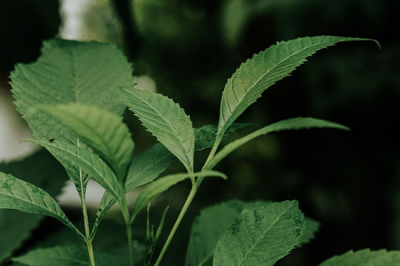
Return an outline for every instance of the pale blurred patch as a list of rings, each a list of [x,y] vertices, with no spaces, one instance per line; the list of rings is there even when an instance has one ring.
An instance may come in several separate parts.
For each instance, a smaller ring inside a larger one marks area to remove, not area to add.
[[[123,48],[123,38],[122,27],[118,17],[117,16],[110,0],[61,0],[61,12],[62,25],[60,31],[60,36],[65,39],[88,41],[94,40],[96,41],[114,43]]]
[[[12,99],[11,95],[0,89],[0,161],[9,161],[19,159],[33,152],[37,147],[37,146],[31,143],[21,143],[21,140],[26,139],[32,139],[32,134],[29,129],[19,116],[15,109],[15,107],[12,103]]]
[[[138,89],[144,90],[148,90],[154,92],[158,91],[157,90],[157,87],[155,81],[150,77],[146,75],[144,75],[136,77],[135,81],[136,85],[135,87]]]

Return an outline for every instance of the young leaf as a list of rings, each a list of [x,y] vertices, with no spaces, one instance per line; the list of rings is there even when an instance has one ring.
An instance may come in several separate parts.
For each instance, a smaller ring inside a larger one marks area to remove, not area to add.
[[[400,265],[400,251],[389,251],[382,249],[383,250],[372,251],[368,249],[364,249],[357,251],[349,251],[341,255],[334,256],[327,260],[321,263],[320,266],[338,266],[336,265],[345,266],[350,266],[373,265]]]
[[[225,231],[232,225],[243,209],[267,203],[259,202],[245,202],[237,200],[233,200],[205,208],[201,212],[196,218],[192,226],[186,257],[185,266],[191,266],[206,265],[207,262],[211,262],[214,251],[218,241]]]
[[[222,95],[220,107],[220,115],[218,127],[218,139],[221,138],[228,127],[252,104],[261,96],[263,92],[278,81],[287,76],[299,66],[305,62],[307,58],[319,50],[333,45],[339,42],[372,40],[368,39],[339,37],[331,36],[315,36],[295,39],[285,42],[280,42],[257,54],[256,54],[241,65],[227,82]]]
[[[243,210],[232,226],[218,241],[214,254],[213,265],[219,266],[230,265],[272,265],[277,261],[288,254],[298,243],[304,229],[304,219],[303,215],[299,209],[297,201],[286,201],[278,203],[270,203],[263,206],[261,205]]]
[[[69,143],[55,140],[51,142],[44,140],[31,140],[31,142],[42,145],[52,153],[56,158],[60,158],[62,164],[68,162],[76,167],[80,167],[84,173],[92,178],[113,195],[116,200],[119,201],[120,197],[124,195],[123,191],[116,177],[113,172],[103,160],[96,154],[82,148]],[[74,180],[74,182],[81,182],[78,180]]]
[[[293,118],[284,120],[268,125],[232,142],[227,145],[220,151],[219,151],[208,165],[210,169],[214,167],[220,161],[233,151],[242,145],[259,136],[274,132],[286,130],[293,130],[315,128],[329,128],[345,130],[349,130],[348,128],[342,125],[332,122],[324,120],[306,117],[306,118],[298,117],[300,118]]]
[[[99,152],[112,167],[120,180],[124,179],[128,164],[131,162],[134,146],[128,127],[122,121],[122,117],[108,111],[95,106],[72,103],[70,104],[48,105],[40,106],[40,109],[44,110],[71,129],[87,144]]]
[[[126,104],[135,114],[141,121],[146,128],[169,150],[180,160],[188,171],[193,173],[194,140],[194,132],[190,118],[185,113],[181,107],[166,96],[145,90],[133,89],[121,89],[121,96]]]
[[[82,246],[77,246],[71,245],[69,246],[58,246],[46,248],[41,248],[33,250],[19,257],[11,259],[15,262],[20,263],[29,266],[69,266],[73,265],[80,266],[89,266],[89,259],[87,254],[87,250]],[[108,254],[96,251],[95,254],[96,265],[103,266],[123,265],[120,258],[112,256]]]
[[[74,226],[62,210],[58,204],[47,192],[36,186],[21,180],[11,175],[0,172],[0,209],[13,209],[27,213],[44,215],[52,217],[60,221],[75,232],[83,237],[79,230]]]
[[[81,43],[74,41],[55,39],[43,43],[42,54],[38,60],[31,64],[18,64],[11,74],[11,84],[13,93],[18,111],[22,114],[37,138],[53,138],[75,142],[76,135],[45,112],[34,113],[32,107],[42,104],[81,103],[95,105],[121,115],[125,107],[119,96],[119,88],[133,86],[132,68],[125,57],[114,45],[92,42]]]
[[[203,177],[207,176],[211,176],[220,177],[224,179],[228,179],[223,173],[215,171],[203,171],[201,172],[193,173],[173,174],[159,179],[153,182],[147,186],[139,196],[135,203],[131,221],[133,221],[138,213],[153,199],[177,183],[178,183],[193,176]]]

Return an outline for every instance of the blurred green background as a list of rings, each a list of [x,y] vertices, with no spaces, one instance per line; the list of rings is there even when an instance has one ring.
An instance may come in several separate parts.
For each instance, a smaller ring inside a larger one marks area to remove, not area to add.
[[[398,122],[400,94],[400,43],[397,25],[400,1],[378,0],[351,1],[347,0],[326,1],[320,0],[226,0],[222,1],[202,0],[88,0],[84,1],[16,0],[0,2],[0,87],[7,87],[7,77],[16,62],[31,62],[37,58],[42,41],[57,36],[81,40],[97,40],[116,43],[134,64],[134,74],[155,83],[158,92],[170,96],[184,108],[196,126],[218,122],[219,100],[226,80],[244,60],[278,41],[313,35],[334,35],[375,38],[382,44],[382,51],[370,43],[348,43],[320,52],[290,77],[273,86],[262,98],[241,117],[240,121],[263,125],[294,116],[309,116],[331,120],[347,125],[353,130],[349,133],[327,130],[316,130],[281,133],[263,137],[238,150],[217,167],[229,176],[229,182],[213,180],[205,182],[169,250],[165,261],[170,261],[171,265],[180,265],[184,262],[183,250],[187,242],[191,223],[202,207],[233,198],[248,200],[262,199],[278,201],[297,198],[304,213],[321,222],[321,229],[313,241],[278,263],[280,265],[314,265],[331,256],[351,249],[372,248],[400,249],[400,148]],[[171,189],[156,208],[161,212],[166,203],[173,207],[168,217],[171,224],[188,191],[185,184]],[[128,112],[125,120],[129,122],[139,153],[148,147],[155,141]],[[197,159],[202,160],[206,154],[199,154]],[[159,213],[154,213],[154,220],[159,219]]]

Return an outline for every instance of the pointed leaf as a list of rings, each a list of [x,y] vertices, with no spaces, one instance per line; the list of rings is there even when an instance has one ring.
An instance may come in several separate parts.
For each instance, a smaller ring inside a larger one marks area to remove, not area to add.
[[[133,89],[121,89],[121,95],[125,103],[130,108],[141,121],[146,128],[169,150],[180,160],[189,172],[193,170],[194,140],[194,132],[190,118],[185,113],[181,107],[166,96],[145,90]]]
[[[287,76],[299,66],[305,62],[307,58],[319,50],[333,45],[339,42],[374,40],[368,39],[339,37],[331,36],[315,36],[295,39],[285,42],[280,42],[257,54],[256,54],[241,65],[227,82],[223,91],[220,108],[220,115],[218,129],[218,138],[221,138],[228,127],[252,104],[261,96],[263,92],[278,81]]]
[[[54,199],[46,192],[40,188],[36,186],[21,180],[11,175],[0,172],[0,209],[13,209],[27,213],[44,215],[52,217],[60,221],[78,234],[82,235],[71,222]]]
[[[189,174],[190,173],[177,174],[173,174],[159,179],[153,182],[147,186],[139,196],[135,203],[133,212],[132,217],[132,222],[136,216],[142,209],[146,207],[148,203],[162,193],[167,190],[172,186],[186,179],[192,178],[194,176],[200,177],[211,176],[220,177],[224,179],[228,179],[223,173],[215,171],[203,171],[195,173]]]
[[[212,168],[219,162],[234,150],[253,139],[259,136],[274,132],[286,130],[293,130],[315,128],[329,128],[345,130],[349,130],[348,128],[340,124],[324,120],[313,118],[306,117],[306,118],[298,117],[300,118],[293,118],[280,121],[269,125],[255,131],[226,145],[222,150],[218,152],[209,164],[209,167]]]
[[[108,111],[95,106],[72,103],[73,104],[48,105],[39,107],[49,113],[76,133],[85,143],[89,145],[101,154],[105,159],[113,168],[118,178],[122,181],[125,175],[127,167],[131,160],[134,146],[128,127],[122,121],[122,117]]]
[[[43,43],[42,54],[38,60],[31,64],[18,64],[11,75],[12,90],[18,111],[22,114],[37,138],[55,138],[61,140],[66,139],[72,142],[76,141],[76,135],[45,112],[34,113],[32,107],[42,104],[74,103],[82,103],[95,105],[121,115],[125,107],[119,98],[119,87],[128,87],[133,84],[132,69],[125,57],[114,45],[94,42],[79,42],[66,40],[54,39]]]
[[[55,140],[51,142],[44,140],[31,140],[31,142],[44,146],[47,149],[57,158],[61,158],[61,164],[68,163],[76,167],[81,168],[83,172],[96,181],[103,187],[112,194],[117,201],[124,195],[123,191],[116,177],[113,172],[103,160],[96,154],[69,143]],[[80,182],[80,180],[75,180],[76,182]]]
[[[258,265],[262,266],[267,265],[272,265],[277,261],[288,254],[298,243],[304,229],[304,219],[303,215],[299,209],[297,201],[286,201],[278,203],[270,203],[263,206],[262,205],[245,209],[241,213],[232,226],[218,241],[214,254],[213,265],[219,266],[230,265]]]
[[[336,265],[345,266],[364,266],[371,265],[369,266],[377,265],[386,266],[396,265],[400,265],[400,251],[388,251],[383,249],[381,250],[372,251],[368,249],[364,249],[357,251],[349,251],[341,255],[335,256],[327,260],[320,264],[320,266],[338,266]]]
[[[22,264],[30,266],[70,266],[74,265],[79,266],[86,266],[90,265],[88,256],[87,251],[84,246],[75,246],[72,245],[68,246],[58,246],[46,248],[39,248],[31,251],[19,257],[13,259],[14,262],[22,263]],[[105,253],[95,251],[95,257],[96,265],[103,266],[124,265],[119,257],[115,257]]]

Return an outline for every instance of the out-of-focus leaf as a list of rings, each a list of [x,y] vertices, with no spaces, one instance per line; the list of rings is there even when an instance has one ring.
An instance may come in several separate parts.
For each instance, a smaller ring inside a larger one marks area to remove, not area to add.
[[[327,260],[320,264],[320,266],[339,266],[337,265],[344,266],[369,266],[378,265],[383,266],[400,265],[400,251],[388,251],[383,249],[381,250],[372,251],[368,249],[365,249],[357,251],[349,251],[341,255],[337,255]]]
[[[82,246],[54,246],[56,247],[42,248],[36,249],[29,252],[19,257],[13,258],[13,261],[26,265],[31,266],[52,266],[56,265],[61,266],[86,266],[90,265],[86,247]],[[123,265],[123,260],[119,257],[113,256],[103,252],[95,251],[95,257],[96,265],[103,266],[117,266]]]

